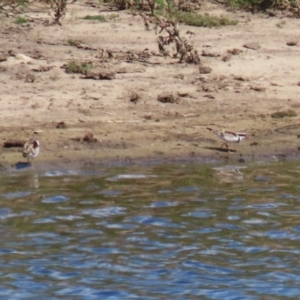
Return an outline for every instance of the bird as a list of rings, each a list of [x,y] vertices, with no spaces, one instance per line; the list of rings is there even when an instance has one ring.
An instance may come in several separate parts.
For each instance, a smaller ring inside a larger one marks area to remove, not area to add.
[[[23,152],[22,150],[23,157],[27,158],[28,163],[30,163],[30,159],[38,156],[40,151],[40,142],[36,139],[30,139],[24,144],[23,148]]]
[[[244,133],[237,133],[229,131],[223,131],[225,130],[220,131],[214,130],[210,128],[207,128],[207,129],[215,134],[224,141],[221,146],[221,148],[224,144],[226,148],[229,153],[230,151],[229,147],[227,143],[230,142],[234,143],[238,143],[244,139],[249,137]]]

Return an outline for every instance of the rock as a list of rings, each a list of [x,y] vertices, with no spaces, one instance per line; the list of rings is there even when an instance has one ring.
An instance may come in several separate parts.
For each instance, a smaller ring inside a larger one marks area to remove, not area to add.
[[[175,97],[172,93],[166,92],[164,92],[162,93],[157,96],[157,100],[160,102],[165,103],[173,103],[178,102],[178,97]]]
[[[85,71],[84,74],[88,79],[103,80],[110,80],[115,79],[116,75],[116,73],[112,70],[99,67],[100,68],[93,68]]]
[[[296,46],[298,42],[294,40],[290,40],[292,41],[288,41],[286,44],[286,45],[291,46]]]
[[[266,88],[265,87],[255,86],[250,86],[250,89],[258,92],[262,92],[266,90]]]
[[[32,69],[33,71],[38,72],[46,72],[51,70],[52,68],[53,70],[53,66],[45,65],[43,66],[39,66]]]
[[[43,132],[43,130],[38,129],[33,131],[34,134],[38,134]]]
[[[136,104],[140,98],[140,95],[134,91],[131,91],[129,95],[129,99],[131,103],[132,102]]]
[[[227,53],[234,55],[238,55],[243,52],[243,50],[235,48],[229,50],[227,50]]]
[[[202,74],[208,74],[212,72],[212,68],[208,66],[202,65],[200,65],[199,68],[199,73]]]
[[[230,60],[232,56],[232,55],[230,52],[229,54],[225,55],[222,57],[222,61],[224,61],[225,62]]]
[[[260,45],[256,42],[250,42],[243,45],[245,46],[243,47],[254,50],[258,50],[260,49]]]
[[[4,148],[10,148],[17,147],[22,148],[24,145],[25,141],[15,140],[9,140],[3,143],[3,145]]]
[[[203,56],[210,57],[218,57],[221,55],[218,53],[212,52],[203,50],[201,55]]]
[[[86,133],[84,137],[83,138],[83,142],[92,143],[98,142],[97,141],[96,137],[95,139],[92,133]]]
[[[182,92],[178,92],[178,95],[181,97],[188,97],[189,96],[189,92],[185,91],[180,91]]]
[[[64,129],[68,127],[67,126],[65,122],[63,121],[59,122],[56,126],[56,128],[60,129]]]
[[[0,62],[6,61],[7,59],[7,55],[1,53],[0,56]]]
[[[94,143],[98,142],[97,141],[96,137],[95,139],[92,133],[88,132],[82,137],[84,138],[78,137],[71,138],[71,140],[78,142]]]
[[[290,109],[290,110],[279,111],[271,114],[271,117],[274,118],[280,118],[289,117],[293,117],[297,116],[297,113],[293,110]]]
[[[143,73],[147,70],[141,66],[120,66],[122,67],[117,67],[115,70],[115,71],[117,74],[121,74],[138,73]]]
[[[234,76],[234,80],[241,81],[249,81],[249,79],[245,77],[241,76]]]
[[[27,74],[25,77],[25,78],[24,82],[27,83],[31,83],[35,82],[36,78],[34,75],[35,74]]]
[[[30,57],[23,54],[19,54],[21,53],[17,54],[16,53],[15,58],[25,63],[30,63],[32,61],[32,57],[31,59]]]

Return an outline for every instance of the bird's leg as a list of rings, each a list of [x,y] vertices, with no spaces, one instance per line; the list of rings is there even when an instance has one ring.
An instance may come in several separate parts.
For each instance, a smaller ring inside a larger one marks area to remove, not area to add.
[[[230,149],[227,143],[224,143],[228,152],[229,153],[230,153]]]
[[[224,145],[225,147],[228,153],[229,152],[230,154],[230,149],[227,143],[225,143],[225,142],[221,144],[221,149]]]

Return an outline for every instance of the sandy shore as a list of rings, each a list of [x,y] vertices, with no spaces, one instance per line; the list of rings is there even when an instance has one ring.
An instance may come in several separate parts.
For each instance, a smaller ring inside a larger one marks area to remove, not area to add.
[[[209,66],[212,71],[202,75],[198,65],[181,63],[176,59],[159,55],[156,36],[153,29],[146,31],[141,17],[131,15],[128,11],[110,12],[98,3],[96,8],[79,1],[69,5],[66,16],[62,21],[62,25],[46,26],[51,20],[44,8],[38,5],[24,15],[33,20],[21,26],[14,23],[14,17],[7,18],[1,23],[0,38],[0,74],[1,96],[0,140],[2,144],[11,140],[24,141],[33,136],[41,141],[41,153],[35,162],[59,164],[93,164],[97,162],[170,161],[182,158],[187,160],[202,161],[227,158],[228,154],[220,149],[221,140],[205,128],[246,132],[250,138],[231,147],[237,151],[229,155],[231,161],[238,161],[241,155],[249,160],[253,158],[279,156],[283,154],[298,157],[300,116],[277,118],[272,117],[273,113],[291,109],[298,115],[300,104],[298,99],[300,90],[298,68],[300,61],[298,38],[299,23],[297,19],[269,17],[265,15],[254,15],[243,12],[229,12],[214,4],[204,4],[200,13],[208,12],[212,15],[223,15],[239,21],[238,25],[213,28],[179,26],[183,36],[189,29],[195,33],[190,41],[199,52],[202,65]],[[113,80],[101,80],[87,79],[81,74],[67,74],[64,67],[69,61],[94,62],[116,73]],[[22,160],[21,147],[6,148],[2,147],[1,164],[6,166]],[[161,103],[157,97],[164,92],[174,95],[175,103]],[[106,18],[106,22],[84,20],[83,16],[101,14]],[[110,59],[101,57],[102,50],[109,50],[115,55]],[[239,54],[226,57],[232,49],[240,49]],[[140,53],[149,53],[148,59],[141,59]],[[72,41],[89,47],[75,47]],[[257,49],[245,48],[255,42]],[[132,59],[128,61],[128,53],[134,54]]]

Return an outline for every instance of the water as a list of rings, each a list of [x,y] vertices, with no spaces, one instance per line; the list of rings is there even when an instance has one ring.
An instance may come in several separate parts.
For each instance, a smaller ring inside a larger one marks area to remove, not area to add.
[[[82,170],[41,171],[37,169],[17,171],[0,176],[0,229],[1,233],[0,254],[0,299],[7,299],[118,299],[190,299],[298,299],[300,295],[300,180],[300,163],[279,163],[273,164],[262,164],[245,167],[235,166],[218,167],[213,165],[167,165],[140,167],[99,168]]]

